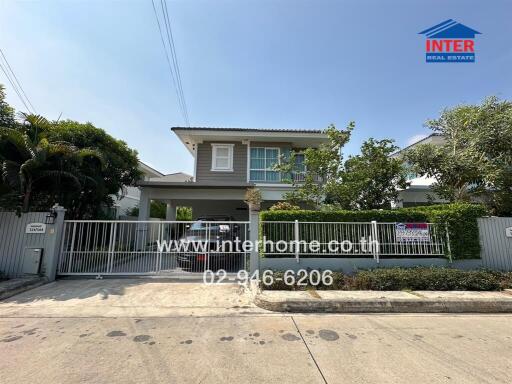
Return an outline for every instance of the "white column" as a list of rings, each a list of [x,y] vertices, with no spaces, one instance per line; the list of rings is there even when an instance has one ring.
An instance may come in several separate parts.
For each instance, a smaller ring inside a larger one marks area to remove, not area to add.
[[[259,237],[259,211],[253,211],[249,210],[249,240],[253,243],[253,248],[250,254],[250,274],[252,275],[255,271],[259,270],[259,264],[260,260],[259,251],[255,245]]]
[[[150,214],[150,204],[149,191],[145,188],[141,188],[141,192],[139,204],[139,213],[138,220],[141,221],[145,221],[149,220]]]
[[[141,188],[141,192],[139,204],[139,212],[138,221],[145,221],[149,220],[150,214],[150,202],[149,191],[145,188]],[[147,223],[137,223],[136,240],[136,250],[142,250],[146,241],[148,225]]]
[[[169,200],[165,203],[167,203],[166,210],[166,220],[169,221],[175,221],[176,219],[176,210],[177,208],[175,204],[170,200]]]

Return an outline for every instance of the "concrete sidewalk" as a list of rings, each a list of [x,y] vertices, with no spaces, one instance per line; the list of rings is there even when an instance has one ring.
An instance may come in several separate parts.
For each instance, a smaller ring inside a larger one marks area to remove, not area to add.
[[[236,383],[324,384],[339,383],[380,384],[510,383],[512,354],[512,315],[504,314],[292,314],[271,312],[254,306],[251,295],[236,284],[220,284],[184,283],[159,279],[107,279],[103,280],[60,280],[12,297],[0,303],[0,356],[1,384],[33,383],[44,384],[121,383],[152,384],[157,383],[214,384],[223,382]]]
[[[210,285],[166,279],[151,279],[59,280],[9,298],[0,302],[0,314],[5,317],[156,317],[179,316],[208,316],[212,315],[235,316],[239,315],[269,313],[252,304],[252,297],[239,284],[216,284]]]
[[[500,292],[450,291],[323,291],[259,291],[255,296],[254,301],[259,307],[276,312],[303,312],[336,313],[512,313],[512,290],[507,290]]]
[[[3,300],[31,289],[36,288],[47,283],[48,281],[47,277],[33,276],[26,276],[24,277],[16,278],[3,281],[0,281],[0,300]]]

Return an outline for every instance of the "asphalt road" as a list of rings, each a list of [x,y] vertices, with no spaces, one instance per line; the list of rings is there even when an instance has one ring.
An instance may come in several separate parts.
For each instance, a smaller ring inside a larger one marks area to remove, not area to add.
[[[171,283],[158,280],[101,280],[59,281],[19,295],[0,303],[0,382],[6,383],[225,383],[510,383],[512,376],[512,315],[292,315],[270,313],[253,306],[249,297],[234,285],[205,286],[201,284]]]

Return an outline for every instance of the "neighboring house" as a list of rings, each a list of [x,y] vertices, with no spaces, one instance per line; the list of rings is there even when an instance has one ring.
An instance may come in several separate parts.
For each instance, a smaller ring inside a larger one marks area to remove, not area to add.
[[[115,197],[114,210],[115,208],[115,218],[118,219],[126,214],[134,208],[139,206],[141,192],[139,186],[125,186],[120,197]],[[192,179],[192,176],[181,172],[165,175],[139,160],[139,169],[143,175],[143,180],[147,181],[151,180],[156,181],[160,180],[167,181],[183,182]]]
[[[429,204],[432,203],[444,203],[446,201],[437,197],[432,191],[431,186],[435,181],[435,179],[424,176],[420,176],[410,171],[407,176],[407,180],[411,185],[405,189],[400,191],[399,198],[393,205],[395,207],[409,207]],[[427,144],[440,145],[444,144],[444,139],[442,135],[434,133],[392,154],[391,157],[398,158],[406,151],[420,144]]]
[[[293,150],[297,152],[309,147],[315,148],[329,139],[323,131],[316,130],[258,129],[224,128],[194,128],[174,127],[172,130],[194,158],[194,174],[191,180],[170,180],[166,176],[139,182],[141,190],[139,209],[139,220],[148,220],[150,200],[158,200],[167,202],[167,220],[175,220],[177,206],[187,206],[192,208],[193,219],[206,215],[227,215],[239,220],[248,220],[248,210],[243,198],[248,187],[256,187],[260,189],[263,199],[262,208],[267,208],[276,202],[284,199],[283,195],[293,187],[290,183],[286,183],[282,174],[272,168],[281,160],[281,155],[285,156]],[[303,156],[299,155],[296,158],[296,171],[291,175],[296,182],[304,180]]]

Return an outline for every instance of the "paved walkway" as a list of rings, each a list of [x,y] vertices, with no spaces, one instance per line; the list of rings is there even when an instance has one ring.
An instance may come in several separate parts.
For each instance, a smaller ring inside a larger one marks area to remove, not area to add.
[[[250,304],[250,299],[234,285],[205,286],[197,284],[128,279],[124,280],[97,280],[61,281],[29,291],[0,303],[0,370],[3,383],[146,383],[378,383],[509,383],[512,376],[512,315],[293,315],[268,312]]]

